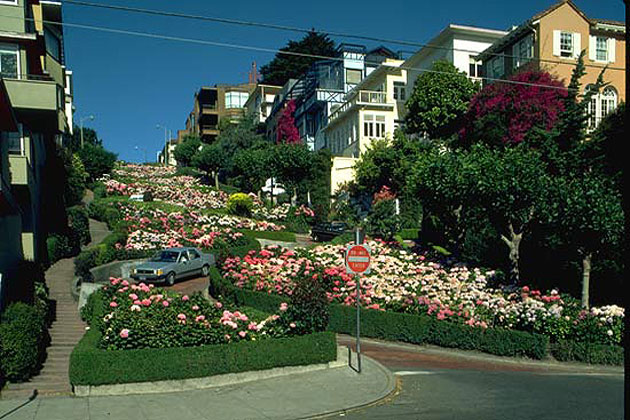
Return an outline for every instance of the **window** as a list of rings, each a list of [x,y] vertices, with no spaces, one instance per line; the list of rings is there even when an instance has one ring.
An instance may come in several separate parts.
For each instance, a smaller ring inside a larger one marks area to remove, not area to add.
[[[225,108],[229,109],[230,108],[242,108],[244,107],[249,95],[247,92],[226,92],[225,97]]]
[[[346,69],[346,84],[357,84],[361,82],[362,78],[362,70],[356,69]]]
[[[482,62],[476,60],[471,57],[469,59],[469,76],[472,77],[482,77]]]
[[[0,76],[7,78],[12,78],[16,79],[20,77],[19,49],[14,45],[0,44]]]
[[[46,51],[49,54],[59,62],[61,62],[61,43],[59,37],[55,34],[48,28],[45,28],[44,31]]]
[[[406,86],[404,82],[394,82],[394,99],[397,100],[402,101],[406,100]]]
[[[560,57],[573,57],[573,34],[566,32],[560,32]]]
[[[503,55],[499,55],[491,60],[490,63],[490,77],[495,78],[499,78],[503,76],[504,74],[504,59]]]
[[[201,258],[200,257],[199,253],[195,250],[189,250],[189,256],[191,260],[197,259]]]
[[[363,136],[370,138],[385,138],[385,116],[380,115],[376,115],[366,114],[364,117],[364,131]]]
[[[513,68],[517,68],[529,62],[533,56],[533,35],[529,35],[522,39],[518,42],[514,44],[513,49]]]
[[[0,5],[17,5],[18,3],[18,1],[16,0],[0,0]]]
[[[14,155],[19,155],[23,156],[25,154],[24,145],[24,141],[22,133],[22,129],[21,125],[18,125],[18,132],[6,132],[0,133],[0,139],[8,143],[8,153]]]
[[[599,61],[608,61],[608,38],[598,36],[597,38],[596,36],[596,60]]]
[[[588,114],[587,127],[589,131],[594,130],[599,124],[603,118],[604,118],[616,109],[618,98],[616,90],[612,87],[608,86],[600,93],[592,96],[588,105],[587,110]],[[586,87],[587,91],[593,88],[593,84]]]

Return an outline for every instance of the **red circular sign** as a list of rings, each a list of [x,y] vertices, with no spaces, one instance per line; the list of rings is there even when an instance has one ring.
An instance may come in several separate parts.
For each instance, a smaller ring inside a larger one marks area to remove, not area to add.
[[[363,245],[352,245],[348,247],[346,254],[346,266],[348,270],[357,273],[362,273],[368,270],[370,263],[370,253],[368,249]]]

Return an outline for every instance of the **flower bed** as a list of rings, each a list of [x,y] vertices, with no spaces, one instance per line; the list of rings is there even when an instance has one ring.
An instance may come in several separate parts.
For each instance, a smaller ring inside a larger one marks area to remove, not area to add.
[[[524,287],[515,291],[488,286],[494,273],[460,266],[444,267],[421,256],[378,242],[370,242],[373,258],[372,273],[362,279],[362,306],[389,314],[409,314],[429,318],[437,322],[472,329],[498,329],[546,335],[553,343],[565,340],[607,346],[619,346],[623,332],[623,308],[609,306],[583,311],[577,300],[553,290],[546,294]],[[353,278],[347,275],[343,267],[343,246],[325,245],[309,251],[303,250],[296,253],[274,247],[251,253],[245,257],[227,259],[222,267],[223,277],[238,288],[269,294],[290,295],[296,276],[309,276],[327,286],[329,301],[334,304],[354,305],[356,297],[356,284]]]
[[[90,324],[90,330],[72,352],[70,364],[70,376],[72,385],[93,385],[179,379],[284,366],[329,362],[336,359],[336,345],[334,334],[320,333],[298,336],[293,322],[289,318],[286,304],[277,308],[281,315],[272,315],[262,319],[251,319],[244,312],[225,307],[219,303],[211,304],[199,295],[187,296],[142,284],[135,285],[120,279],[111,279],[110,284],[91,296],[81,313]]]

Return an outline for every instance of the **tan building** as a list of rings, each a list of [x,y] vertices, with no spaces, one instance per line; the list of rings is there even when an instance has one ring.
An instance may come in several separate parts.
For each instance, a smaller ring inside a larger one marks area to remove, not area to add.
[[[571,0],[563,0],[531,18],[511,31],[479,55],[478,59],[483,61],[485,76],[491,79],[504,78],[525,67],[547,71],[568,83],[580,52],[585,50],[586,73],[581,81],[583,89],[589,89],[596,81],[601,71],[606,67],[604,79],[609,85],[592,99],[589,109],[591,116],[589,127],[593,128],[625,98],[625,23],[589,18]]]
[[[248,84],[230,85],[222,84],[211,87],[203,87],[195,94],[193,108],[187,119],[185,132],[183,131],[178,132],[178,141],[181,141],[186,134],[193,134],[199,136],[204,143],[211,143],[215,140],[219,133],[219,125],[221,121],[226,120],[232,121],[238,119],[243,115],[246,103],[250,94],[256,88],[256,84]]]
[[[271,115],[271,113],[276,95],[282,90],[282,86],[267,85],[261,84],[257,84],[255,89],[251,93],[245,105],[246,113],[253,116],[256,122],[265,123],[267,117]]]

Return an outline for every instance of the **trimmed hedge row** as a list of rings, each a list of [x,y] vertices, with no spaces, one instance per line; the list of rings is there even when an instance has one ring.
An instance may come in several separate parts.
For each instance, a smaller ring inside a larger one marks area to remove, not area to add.
[[[501,356],[524,356],[535,359],[543,359],[550,354],[560,361],[578,361],[597,364],[609,364],[618,365],[623,364],[623,348],[618,346],[591,345],[568,341],[550,344],[548,337],[538,334],[500,328],[485,329],[473,328],[462,325],[439,321],[431,317],[363,309],[361,309],[361,334],[367,337],[420,344],[431,344],[446,347],[480,351]],[[235,287],[227,280],[222,277],[218,269],[214,268],[210,271],[210,293],[214,296],[220,295],[238,305],[249,306],[268,312],[274,312],[282,302],[287,301],[284,297],[246,290]],[[335,304],[330,307],[330,317],[328,329],[337,333],[356,334],[355,316],[357,308]]]
[[[287,231],[262,231],[244,230],[240,230],[245,236],[256,239],[265,239],[278,241],[289,242],[296,242],[296,238],[295,233]]]

